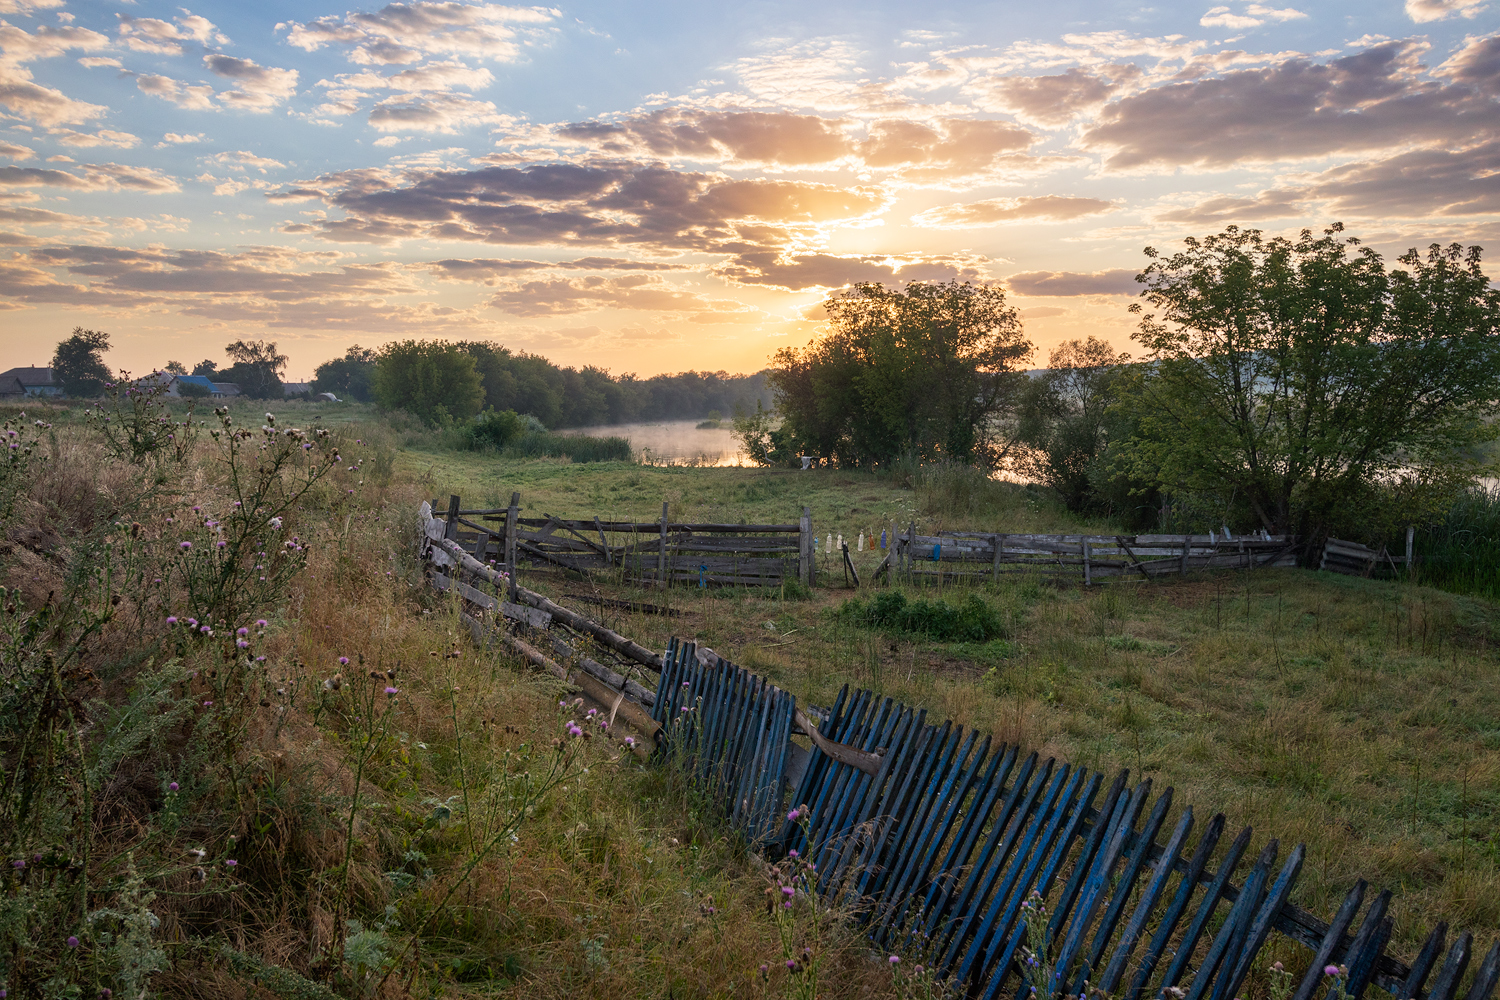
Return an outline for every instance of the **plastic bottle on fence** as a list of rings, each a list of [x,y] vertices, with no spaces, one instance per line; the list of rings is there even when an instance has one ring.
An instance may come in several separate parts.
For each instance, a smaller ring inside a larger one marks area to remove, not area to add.
[[[865,548],[865,535],[862,530],[858,536],[857,551],[863,552]]]

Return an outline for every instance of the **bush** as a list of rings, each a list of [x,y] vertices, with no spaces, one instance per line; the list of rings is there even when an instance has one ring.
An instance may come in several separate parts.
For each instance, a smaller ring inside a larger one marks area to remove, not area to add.
[[[901,591],[884,591],[867,602],[859,599],[850,599],[837,611],[840,617],[857,624],[892,633],[918,635],[941,642],[984,642],[1008,637],[1008,631],[1000,615],[976,594],[970,594],[962,604],[956,607],[941,599],[909,601]]]
[[[1472,594],[1493,599],[1500,598],[1500,487],[1476,486],[1460,495],[1441,522],[1420,532],[1415,542],[1416,576],[1423,583],[1455,592]]]
[[[461,427],[467,450],[481,451],[503,448],[527,430],[527,420],[512,410],[495,411],[490,407]]]

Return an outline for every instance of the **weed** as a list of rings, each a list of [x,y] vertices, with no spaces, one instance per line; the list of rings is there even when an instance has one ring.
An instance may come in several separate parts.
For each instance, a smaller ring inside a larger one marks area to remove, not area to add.
[[[1001,616],[978,595],[971,593],[961,604],[954,606],[942,599],[909,601],[903,591],[890,590],[879,593],[869,600],[849,599],[838,611],[838,616],[846,621],[895,634],[919,635],[937,641],[985,642],[1008,636],[1008,631]]]

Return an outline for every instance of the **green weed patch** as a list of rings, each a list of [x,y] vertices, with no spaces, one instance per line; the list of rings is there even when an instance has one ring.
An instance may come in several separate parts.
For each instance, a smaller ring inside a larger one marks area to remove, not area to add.
[[[982,643],[1007,637],[1008,632],[1002,617],[977,594],[970,594],[960,605],[954,606],[941,599],[910,601],[901,591],[885,591],[866,601],[855,599],[847,601],[836,613],[847,621],[888,632],[921,636],[941,642],[971,642]]]

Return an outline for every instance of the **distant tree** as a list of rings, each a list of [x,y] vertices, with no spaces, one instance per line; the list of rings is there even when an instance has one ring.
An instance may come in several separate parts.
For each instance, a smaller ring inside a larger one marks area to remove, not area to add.
[[[109,334],[101,331],[86,330],[76,326],[71,335],[58,344],[51,364],[54,381],[59,384],[64,394],[71,397],[92,398],[100,395],[114,376],[102,360],[102,354],[110,348]]]
[[[387,344],[380,352],[373,383],[375,399],[384,408],[405,410],[429,422],[440,424],[453,420],[470,418],[478,413],[484,400],[484,389],[472,354],[460,345],[437,341],[409,341]]]
[[[1424,483],[1443,490],[1477,470],[1478,445],[1500,435],[1500,296],[1481,267],[1481,248],[1432,245],[1424,258],[1414,248],[1398,259],[1405,268],[1388,271],[1379,255],[1342,234],[1337,223],[1317,238],[1305,229],[1295,241],[1231,227],[1219,234],[1187,241],[1184,251],[1167,257],[1148,247],[1143,296],[1156,312],[1143,313],[1135,338],[1149,353],[1123,403],[1137,422],[1137,433],[1119,449],[1121,465],[1169,493],[1232,496],[1253,526],[1299,534],[1311,552],[1336,523],[1364,533],[1379,494],[1421,505]]]
[[[176,375],[186,375],[190,373],[184,364],[178,361],[173,360],[167,362],[163,369],[164,372]]]
[[[999,433],[1001,416],[1009,409],[1025,376],[1016,367],[1032,353],[1016,309],[1006,304],[1003,288],[954,282],[938,283],[913,282],[899,292],[874,283],[861,283],[823,303],[830,320],[827,334],[803,349],[787,348],[778,351],[766,380],[775,392],[784,430],[797,447],[847,466],[866,466],[905,457],[919,461],[938,458],[994,464],[1008,450]]]
[[[207,398],[211,396],[213,392],[209,388],[196,383],[184,382],[178,382],[176,388],[179,396],[186,398]]]
[[[368,402],[373,401],[373,381],[379,356],[375,350],[363,348],[356,344],[347,348],[344,356],[327,361],[315,368],[312,392],[331,392],[340,398]]]
[[[216,363],[210,359],[205,359],[194,366],[191,372],[192,375],[207,377],[213,380],[218,376],[219,370]]]
[[[1025,448],[1014,463],[1021,473],[1052,488],[1070,511],[1082,512],[1095,505],[1102,470],[1098,467],[1108,445],[1109,410],[1130,355],[1116,352],[1107,342],[1091,337],[1065,341],[1051,352],[1047,369],[1030,378],[1022,390],[1017,410],[1016,438]]]
[[[217,374],[216,380],[236,383],[244,395],[256,399],[279,399],[283,397],[284,389],[280,376],[289,360],[287,356],[278,353],[276,343],[264,341],[236,341],[226,346],[225,351],[235,363]]]

